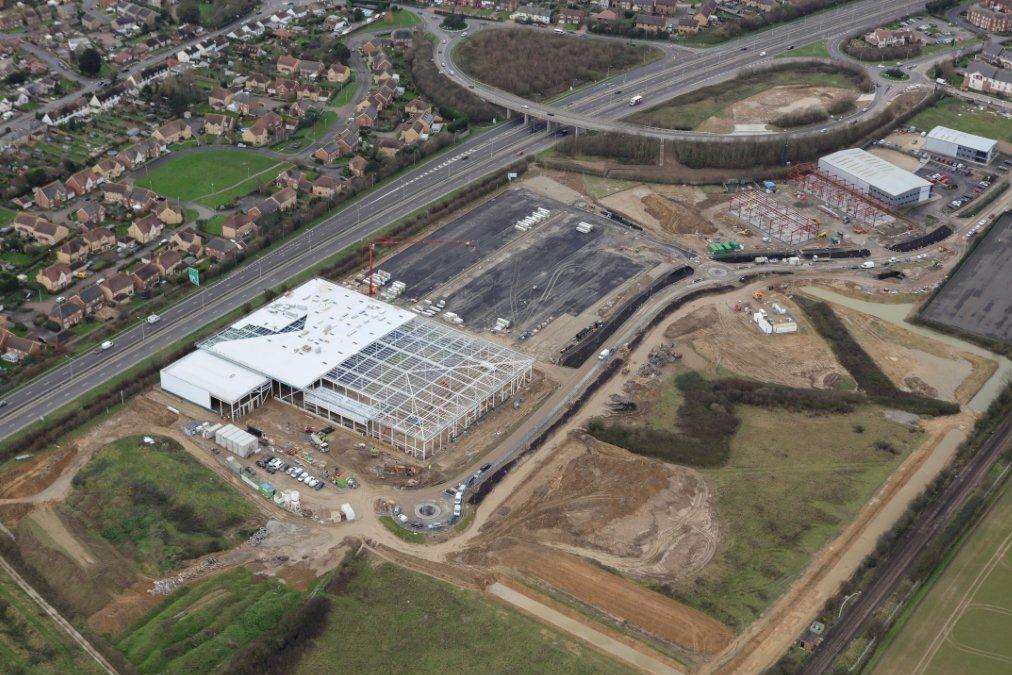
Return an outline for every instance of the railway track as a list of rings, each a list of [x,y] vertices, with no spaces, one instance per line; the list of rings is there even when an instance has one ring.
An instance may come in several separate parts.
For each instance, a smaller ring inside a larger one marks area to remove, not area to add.
[[[909,568],[926,546],[943,532],[953,516],[957,514],[1000,456],[1012,447],[1012,417],[1008,417],[1000,424],[963,469],[949,484],[901,540],[897,548],[889,558],[879,565],[876,578],[854,601],[848,604],[842,618],[829,630],[825,639],[806,662],[801,672],[806,675],[814,675],[831,672],[837,659],[858,635],[885,600],[891,596],[903,580]]]

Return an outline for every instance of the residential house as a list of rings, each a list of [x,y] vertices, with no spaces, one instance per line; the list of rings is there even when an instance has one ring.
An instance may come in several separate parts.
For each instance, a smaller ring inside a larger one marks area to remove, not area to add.
[[[191,227],[187,227],[181,229],[173,234],[170,240],[170,244],[184,253],[196,256],[201,254],[203,246],[203,238]]]
[[[220,136],[224,135],[231,131],[234,123],[234,117],[212,113],[204,116],[204,132],[209,135]]]
[[[211,237],[205,246],[205,253],[212,259],[218,262],[226,261],[232,259],[238,254],[239,250],[238,246],[231,241],[218,237]]]
[[[308,60],[303,59],[298,61],[298,76],[316,80],[324,71],[324,64],[318,61]]]
[[[283,55],[277,58],[276,67],[277,72],[283,75],[292,76],[298,71],[299,65],[299,59],[289,55]]]
[[[42,217],[26,212],[20,212],[12,222],[13,229],[26,238],[34,240],[44,245],[52,246],[57,244],[69,236],[69,229],[61,224],[55,224]]]
[[[56,257],[58,262],[71,265],[84,261],[88,256],[90,252],[90,248],[82,238],[75,238],[60,245],[57,250]]]
[[[346,65],[338,63],[333,63],[327,70],[326,75],[328,82],[342,84],[348,82],[351,76],[351,69]]]
[[[348,164],[348,169],[353,176],[360,177],[365,174],[368,164],[367,160],[360,155],[356,155]]]
[[[23,338],[14,334],[4,329],[0,334],[0,352],[4,361],[17,363],[30,357],[36,357],[42,354],[42,343],[38,341],[27,338]]]
[[[73,282],[73,277],[71,269],[67,264],[61,263],[56,263],[39,270],[36,276],[36,281],[50,293],[56,293],[68,287]]]
[[[533,5],[520,5],[510,16],[511,19],[518,22],[546,25],[550,24],[551,20],[551,11],[549,8]]]
[[[182,269],[183,263],[183,255],[177,250],[167,250],[156,255],[152,262],[153,262],[163,276],[169,276],[176,273]]]
[[[135,290],[134,280],[132,275],[124,273],[119,272],[109,275],[101,284],[100,287],[107,303],[115,305],[120,305],[126,303],[134,296]]]
[[[106,214],[104,206],[99,202],[89,201],[82,204],[74,213],[75,220],[79,223],[86,225],[99,223],[103,221]]]
[[[112,158],[106,157],[97,163],[92,169],[97,182],[101,183],[106,181],[115,179],[122,175],[124,167]]]
[[[227,217],[221,224],[221,232],[223,237],[234,240],[242,240],[254,232],[256,227],[254,218],[247,214],[236,212]]]
[[[81,290],[77,297],[82,301],[87,315],[92,315],[106,305],[106,298],[100,286],[96,284],[92,284]]]
[[[86,309],[85,304],[79,296],[75,295],[63,302],[55,303],[50,310],[48,318],[59,325],[63,331],[80,323],[85,319],[86,313]]]
[[[104,227],[96,227],[91,229],[87,229],[82,232],[82,239],[88,247],[90,253],[95,253],[116,246],[116,237],[111,229]]]
[[[161,278],[160,269],[153,263],[149,262],[141,265],[132,271],[132,277],[135,291],[138,292],[150,291],[157,285]]]
[[[557,11],[556,16],[556,22],[560,24],[569,24],[579,26],[583,24],[586,19],[586,13],[580,10],[564,7]]]
[[[1012,32],[1012,8],[999,0],[992,0],[988,2],[981,2],[971,5],[966,11],[966,20],[976,26],[992,33],[1005,33]]]
[[[1002,68],[1012,69],[1012,48],[996,40],[989,40],[984,46],[981,56],[984,60],[992,65]]]
[[[191,128],[180,119],[175,119],[164,124],[157,128],[153,133],[153,137],[167,145],[180,142],[191,138],[192,134]]]
[[[991,65],[981,60],[975,60],[966,68],[963,86],[964,88],[987,94],[998,94],[1004,96],[1012,96],[1012,70]]]
[[[69,196],[67,189],[61,181],[55,180],[43,186],[34,188],[33,193],[36,203],[41,209],[50,210],[56,208],[68,200]]]
[[[179,200],[169,199],[159,200],[154,209],[154,215],[163,223],[170,225],[177,225],[182,223],[184,219],[184,210],[182,205]]]
[[[125,204],[133,188],[128,182],[110,182],[102,186],[102,197],[105,203],[120,204]]]
[[[917,41],[916,35],[913,31],[908,29],[898,30],[893,30],[885,28],[877,28],[864,36],[864,40],[871,45],[880,48],[910,44]]]
[[[678,10],[678,0],[654,0],[654,11],[658,14],[668,17],[672,17],[676,15]]]
[[[90,169],[84,169],[71,175],[66,182],[66,187],[69,195],[78,196],[83,196],[92,190],[97,185],[93,171]]]
[[[127,231],[128,236],[129,236],[140,244],[147,244],[158,238],[161,234],[163,227],[162,223],[154,214],[150,214],[132,222]]]
[[[208,102],[209,106],[216,110],[224,110],[232,101],[235,95],[234,93],[221,87],[216,87],[208,94]]]
[[[342,190],[343,186],[340,180],[326,174],[320,176],[312,183],[311,194],[315,196],[329,199]]]
[[[123,204],[137,214],[145,213],[151,210],[157,202],[159,198],[156,193],[146,188],[134,187],[130,192]]]
[[[270,199],[276,203],[281,210],[289,210],[295,207],[297,202],[297,192],[291,187],[286,187],[277,191],[271,195]]]
[[[664,29],[665,23],[665,19],[659,15],[637,14],[635,18],[635,27],[647,33],[656,33]]]
[[[376,122],[379,116],[379,112],[375,105],[370,105],[355,116],[354,121],[357,128],[371,128]]]

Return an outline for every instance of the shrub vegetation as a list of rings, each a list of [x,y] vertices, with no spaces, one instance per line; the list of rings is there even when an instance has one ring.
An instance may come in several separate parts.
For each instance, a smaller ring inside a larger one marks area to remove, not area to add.
[[[547,99],[565,91],[641,64],[655,58],[660,54],[659,50],[639,45],[632,46],[615,41],[585,40],[518,28],[480,31],[456,47],[460,66],[472,77],[503,90],[529,99]]]
[[[795,300],[809,318],[817,331],[829,344],[837,358],[871,400],[882,405],[917,414],[937,416],[959,413],[959,404],[899,390],[855,339],[837,315],[827,303],[798,295]]]

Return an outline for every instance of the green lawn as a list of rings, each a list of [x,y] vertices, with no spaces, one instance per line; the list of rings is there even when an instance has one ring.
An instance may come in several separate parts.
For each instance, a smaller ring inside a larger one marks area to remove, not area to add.
[[[117,639],[114,644],[141,673],[195,673],[222,672],[224,666],[235,653],[276,625],[288,611],[295,608],[304,595],[273,578],[255,576],[246,568],[241,567],[205,581],[178,590]]]
[[[7,673],[23,673],[60,675],[64,673],[104,673],[97,663],[88,655],[61,629],[43,611],[41,607],[18,587],[10,576],[0,569],[0,671]]]
[[[915,115],[909,122],[920,129],[929,130],[939,125],[982,136],[1012,143],[1012,121],[996,113],[977,110],[975,106],[947,96],[931,107]]]
[[[654,107],[637,112],[626,118],[630,122],[670,129],[694,130],[707,120],[722,113],[731,105],[777,86],[820,86],[856,89],[854,81],[849,75],[839,72],[823,72],[811,67],[801,66],[795,69],[782,71],[762,72],[740,79],[729,80],[682,95]]]
[[[222,223],[227,216],[224,214],[220,214],[214,216],[203,223],[200,229],[209,234],[215,236],[221,236],[222,232]]]
[[[346,82],[342,87],[331,99],[328,105],[329,108],[336,109],[350,104],[354,96],[356,89],[356,85],[353,78]]]
[[[242,495],[201,464],[172,439],[157,437],[154,446],[143,443],[140,436],[129,436],[113,442],[101,449],[74,479],[74,488],[63,506],[129,558],[133,559],[146,574],[160,575],[195,557],[234,546],[260,525],[263,518]]]
[[[13,251],[4,251],[0,253],[0,259],[13,265],[16,267],[22,267],[31,263],[32,257],[24,253]]]
[[[5,226],[11,223],[17,213],[16,211],[3,207],[0,207],[0,227]]]
[[[934,576],[904,613],[892,639],[886,641],[884,650],[877,654],[868,672],[879,674],[916,671],[931,674],[956,673],[977,673],[984,675],[1007,673],[1012,654],[1008,637],[1012,632],[1012,553],[1007,544],[1012,531],[1012,492],[1007,481],[992,509],[960,546],[941,572]],[[956,619],[951,625],[945,624],[951,617]]]
[[[326,672],[367,673],[608,673],[629,672],[591,649],[560,634],[533,619],[491,601],[476,592],[458,588],[441,581],[383,562],[364,557],[345,562],[350,578],[342,590],[331,592],[332,606],[323,632],[293,670],[296,675],[313,675]]]
[[[238,150],[211,150],[176,156],[161,164],[138,179],[137,184],[142,187],[146,187],[164,196],[185,201],[194,201],[211,208],[216,208],[252,191],[260,184],[272,181],[287,167],[287,163],[253,152]]]
[[[819,41],[802,46],[795,49],[783,52],[777,55],[776,58],[799,57],[832,58],[825,41]]]
[[[394,9],[392,20],[388,21],[386,18],[382,18],[361,30],[373,30],[396,29],[414,26],[420,24],[420,19],[413,13],[404,9]]]

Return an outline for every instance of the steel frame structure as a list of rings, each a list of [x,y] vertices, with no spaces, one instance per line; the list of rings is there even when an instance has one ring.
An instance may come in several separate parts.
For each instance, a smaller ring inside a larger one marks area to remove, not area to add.
[[[889,206],[859,190],[858,187],[841,178],[827,175],[811,164],[805,164],[794,168],[788,176],[789,180],[797,181],[800,190],[851,217],[873,227],[887,225],[898,220],[905,220],[901,215],[893,211]]]
[[[766,193],[756,189],[749,189],[736,193],[730,202],[729,212],[747,225],[756,229],[765,235],[792,246],[799,245],[815,237],[818,233],[818,227],[814,221],[795,209],[782,204]]]

